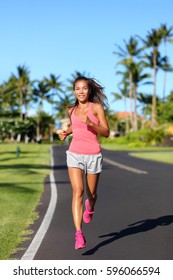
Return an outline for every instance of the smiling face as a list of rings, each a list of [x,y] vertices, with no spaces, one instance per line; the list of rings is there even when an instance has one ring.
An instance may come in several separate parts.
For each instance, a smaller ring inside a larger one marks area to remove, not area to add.
[[[84,103],[88,101],[90,92],[88,84],[88,82],[84,80],[80,80],[76,82],[74,86],[74,93],[79,102]]]

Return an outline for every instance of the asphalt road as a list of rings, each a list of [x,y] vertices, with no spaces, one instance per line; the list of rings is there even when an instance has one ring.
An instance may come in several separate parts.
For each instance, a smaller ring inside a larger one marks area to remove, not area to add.
[[[87,241],[86,248],[76,251],[74,248],[74,237],[75,233],[71,211],[71,198],[72,194],[66,164],[66,157],[65,153],[67,146],[54,146],[53,150],[54,166],[53,170],[57,191],[57,200],[52,218],[43,239],[34,255],[33,259],[38,260],[173,260],[173,165],[160,163],[139,159],[129,156],[127,152],[122,152],[103,150],[103,154],[105,159],[104,164],[103,171],[100,178],[98,192],[98,198],[92,222],[88,225],[84,224],[83,229]],[[48,176],[45,181],[45,191],[38,209],[40,213],[40,217],[34,225],[35,233],[39,228],[47,210],[51,195],[50,190],[51,182]],[[18,257],[22,258],[23,252],[19,252]],[[25,246],[30,246],[30,241],[26,242]]]

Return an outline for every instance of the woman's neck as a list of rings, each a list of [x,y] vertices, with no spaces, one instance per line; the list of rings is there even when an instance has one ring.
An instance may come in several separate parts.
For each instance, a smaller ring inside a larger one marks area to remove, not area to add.
[[[79,109],[85,109],[89,107],[89,103],[91,102],[87,101],[84,103],[79,102],[77,106],[78,106]]]

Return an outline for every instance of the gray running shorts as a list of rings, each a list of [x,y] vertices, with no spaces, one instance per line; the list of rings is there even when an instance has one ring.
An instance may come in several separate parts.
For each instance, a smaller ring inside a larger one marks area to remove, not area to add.
[[[101,153],[92,155],[79,154],[71,152],[68,150],[67,152],[66,150],[67,160],[67,166],[69,167],[73,167],[82,169],[85,173],[94,174],[100,173],[102,170],[102,165],[103,157]]]

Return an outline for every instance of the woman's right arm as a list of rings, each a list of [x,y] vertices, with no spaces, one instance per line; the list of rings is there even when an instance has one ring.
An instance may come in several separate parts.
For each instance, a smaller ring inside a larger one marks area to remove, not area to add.
[[[66,137],[72,133],[72,124],[70,124],[66,130],[62,130],[58,133],[60,140],[64,140]],[[71,113],[71,108],[68,112],[69,117],[70,119]]]
[[[72,125],[70,124],[68,128],[66,129],[68,130],[62,130],[58,133],[60,140],[64,140],[66,137],[72,133]]]

